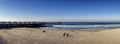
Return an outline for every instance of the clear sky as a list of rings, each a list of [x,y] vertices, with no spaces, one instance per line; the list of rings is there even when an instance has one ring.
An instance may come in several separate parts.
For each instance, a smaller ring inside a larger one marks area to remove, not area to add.
[[[120,21],[120,0],[0,0],[0,21],[49,21],[47,22],[52,21],[79,21],[77,22],[81,21],[79,22],[84,21],[82,22],[87,21],[91,21],[89,22],[94,21]]]

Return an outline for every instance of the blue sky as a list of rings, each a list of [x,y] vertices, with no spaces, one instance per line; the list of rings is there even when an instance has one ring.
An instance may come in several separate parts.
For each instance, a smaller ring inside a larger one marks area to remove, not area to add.
[[[45,21],[49,22],[54,21],[52,22],[57,21],[71,21],[75,22],[74,21],[78,22],[87,21],[89,22],[94,21],[92,22],[97,21],[114,21],[116,22],[120,21],[119,18],[120,20],[120,1],[118,0],[0,0],[0,21]]]

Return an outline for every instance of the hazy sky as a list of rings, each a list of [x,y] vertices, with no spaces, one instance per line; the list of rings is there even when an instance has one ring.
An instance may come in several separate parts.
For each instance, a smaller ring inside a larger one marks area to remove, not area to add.
[[[118,0],[0,0],[0,21],[120,21],[120,1]]]

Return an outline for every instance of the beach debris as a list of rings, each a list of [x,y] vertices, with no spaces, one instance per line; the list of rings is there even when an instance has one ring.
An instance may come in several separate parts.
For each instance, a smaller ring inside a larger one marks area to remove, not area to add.
[[[71,30],[71,32],[74,32],[74,30]]]
[[[43,32],[46,32],[44,29]]]

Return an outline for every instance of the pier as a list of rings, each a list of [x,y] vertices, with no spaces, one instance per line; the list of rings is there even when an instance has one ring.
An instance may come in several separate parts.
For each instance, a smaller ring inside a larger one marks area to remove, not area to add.
[[[61,24],[58,22],[0,22],[0,28],[15,27],[44,27],[49,24]]]

